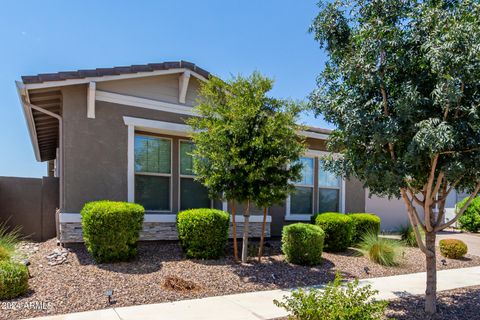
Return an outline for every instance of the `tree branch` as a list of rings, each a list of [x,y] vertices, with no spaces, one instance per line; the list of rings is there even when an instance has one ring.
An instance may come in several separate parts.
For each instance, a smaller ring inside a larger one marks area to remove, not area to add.
[[[429,232],[433,231],[432,225],[431,222],[431,211],[430,209],[433,201],[432,196],[432,189],[435,177],[435,172],[437,165],[439,156],[437,153],[432,160],[430,173],[428,179],[425,189],[426,190],[424,207],[425,221],[426,230]]]
[[[414,207],[412,203],[412,200],[409,199],[407,193],[404,188],[401,188],[402,199],[403,199],[406,205],[407,209],[407,213],[411,224],[414,230],[415,235],[417,242],[418,245],[421,251],[426,255],[430,257],[434,255],[434,253],[428,250],[425,245],[418,229],[419,224],[424,228],[420,221],[418,217],[418,212],[414,211]]]
[[[453,219],[446,223],[442,225],[440,225],[435,228],[435,232],[440,231],[450,226],[456,222],[465,211],[476,196],[480,190],[480,181],[478,181],[477,185],[474,191],[470,196],[467,201]]]
[[[448,194],[447,185],[446,180],[442,187],[442,197],[440,197],[444,200],[437,202],[440,204],[439,207],[439,213],[437,217],[436,223],[435,225],[437,226],[441,224],[445,213],[445,202],[447,197],[445,194],[449,195]]]

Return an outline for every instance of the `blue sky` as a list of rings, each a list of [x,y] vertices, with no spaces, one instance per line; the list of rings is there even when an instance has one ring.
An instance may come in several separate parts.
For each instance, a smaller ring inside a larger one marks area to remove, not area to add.
[[[35,160],[27,129],[18,99],[14,83],[22,75],[100,67],[106,67],[167,61],[184,60],[190,61],[223,78],[238,74],[248,75],[255,69],[276,80],[272,95],[285,98],[304,99],[315,87],[315,79],[324,66],[325,56],[307,30],[318,9],[316,5],[317,0],[288,1],[284,0],[240,1],[83,1],[3,1],[0,13],[0,38],[2,42],[0,53],[0,144],[2,152],[0,159],[0,176],[40,177],[46,173],[46,165]],[[322,120],[305,115],[302,120],[307,124],[323,127],[331,127]]]

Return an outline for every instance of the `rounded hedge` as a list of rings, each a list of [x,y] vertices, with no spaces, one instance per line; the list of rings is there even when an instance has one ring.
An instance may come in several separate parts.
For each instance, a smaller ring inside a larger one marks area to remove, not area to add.
[[[86,204],[81,211],[81,217],[83,236],[87,249],[95,260],[99,263],[109,262],[126,261],[133,259],[137,253],[137,244],[143,224],[144,216],[144,208],[140,205],[132,203],[107,201],[93,201]]]
[[[324,247],[326,252],[339,252],[344,251],[351,245],[355,229],[354,221],[349,215],[331,212],[332,213],[325,213],[317,215],[315,220],[315,224],[323,229],[325,233],[325,243]]]
[[[355,226],[355,231],[353,237],[353,243],[358,243],[362,240],[363,236],[368,233],[372,233],[379,234],[380,232],[381,219],[377,216],[373,214],[367,213],[353,213],[347,215],[352,218]]]
[[[223,211],[215,209],[208,209],[191,209],[180,212],[177,216],[177,228],[180,244],[187,257],[191,258],[210,259],[215,259],[223,256],[229,233],[230,218],[229,214]]]
[[[302,223],[296,223],[283,227],[282,233],[282,250],[286,257],[286,260],[291,263],[301,265],[317,265],[321,263],[325,233],[320,227],[314,225]]]
[[[12,299],[24,294],[28,291],[28,281],[29,277],[28,270],[26,266],[22,264],[10,261],[0,261],[0,300],[5,299]]]
[[[447,258],[454,259],[458,259],[463,257],[468,252],[468,248],[466,244],[462,241],[457,239],[443,239],[439,241],[439,243],[440,251],[443,256]]]
[[[478,232],[480,229],[480,197],[475,197],[469,205],[466,210],[458,220],[459,225],[460,229],[471,232]],[[465,198],[457,204],[457,208],[462,208],[469,198]]]

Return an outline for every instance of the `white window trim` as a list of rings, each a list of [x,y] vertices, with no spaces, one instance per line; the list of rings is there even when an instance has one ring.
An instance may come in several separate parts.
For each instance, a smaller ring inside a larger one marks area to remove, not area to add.
[[[308,158],[313,160],[312,177],[312,183],[311,185],[299,184],[294,184],[295,187],[307,187],[312,189],[312,210],[311,214],[299,214],[291,213],[291,195],[288,196],[286,203],[286,215],[285,219],[287,220],[294,221],[302,221],[309,220],[310,218],[314,213],[315,185],[315,156],[309,155],[310,154],[306,154],[301,157],[304,158]]]
[[[181,142],[185,142],[194,143],[190,140],[186,139],[179,139],[178,142],[178,175],[179,179],[178,184],[178,209],[179,213],[182,209],[181,208],[181,179],[183,178],[187,178],[194,179],[196,175],[186,175],[181,173],[181,155],[180,148]],[[213,201],[214,200],[210,199],[210,208],[213,208]]]
[[[285,211],[285,221],[310,221],[311,217],[315,212],[310,215],[300,214],[293,214],[290,212],[291,208],[291,199],[290,195],[286,198]],[[335,158],[341,156],[336,153],[332,153],[325,151],[309,149],[302,157],[318,158],[318,161],[323,157],[331,155]],[[339,212],[345,213],[346,200],[345,196],[346,182],[342,177],[341,182],[339,205]],[[313,199],[318,196],[318,190],[317,194],[313,194],[312,200]],[[316,171],[314,168],[314,175],[316,174],[318,175],[318,168]],[[339,188],[333,187],[331,189],[337,189]],[[320,187],[321,186],[317,186],[317,191]],[[301,185],[294,185],[297,186],[303,186]],[[321,187],[323,188],[329,188],[327,187]]]
[[[128,195],[128,202],[135,202],[135,176],[137,175],[154,176],[169,177],[169,210],[146,210],[146,212],[151,213],[156,213],[173,212],[173,139],[168,137],[163,137],[154,135],[150,135],[146,133],[135,134],[135,130],[133,133],[133,159],[132,163],[133,179],[133,193]],[[152,137],[160,139],[167,140],[170,142],[171,159],[170,160],[170,174],[162,173],[139,172],[135,172],[134,153],[134,144],[135,136],[139,136]],[[130,125],[129,130],[130,132]],[[130,180],[129,183],[130,186]]]

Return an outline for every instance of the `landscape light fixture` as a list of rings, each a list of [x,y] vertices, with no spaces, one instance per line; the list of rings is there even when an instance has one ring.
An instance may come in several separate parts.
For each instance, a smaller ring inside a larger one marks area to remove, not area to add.
[[[447,264],[447,263],[446,259],[442,259],[441,261],[443,266],[446,266]]]
[[[370,270],[368,266],[365,266],[364,269],[365,273],[368,275]]]
[[[111,304],[112,304],[112,302],[113,290],[107,290],[105,293],[105,295],[108,299],[108,303]]]

